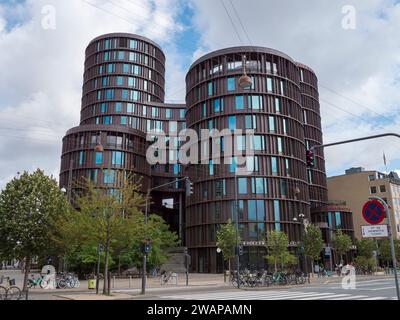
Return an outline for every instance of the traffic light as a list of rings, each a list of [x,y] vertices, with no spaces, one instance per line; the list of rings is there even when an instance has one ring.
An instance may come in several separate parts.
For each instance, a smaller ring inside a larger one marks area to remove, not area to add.
[[[188,178],[184,181],[186,181],[186,196],[190,196],[191,195],[194,193],[193,184]]]
[[[314,154],[311,150],[307,150],[306,153],[306,159],[307,167],[310,168],[314,168],[315,162]]]
[[[146,240],[146,241],[142,243],[142,252],[146,254],[150,252],[151,250],[151,242],[150,240]]]
[[[243,254],[243,245],[237,245],[239,246],[235,247],[236,251],[235,249],[235,254],[239,254],[237,255],[242,256]]]

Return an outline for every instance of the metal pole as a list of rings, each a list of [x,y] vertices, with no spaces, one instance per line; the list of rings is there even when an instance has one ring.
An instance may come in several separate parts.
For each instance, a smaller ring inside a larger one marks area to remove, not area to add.
[[[375,135],[365,137],[348,140],[338,142],[327,144],[319,145],[315,145],[310,148],[310,151],[314,151],[316,149],[327,147],[344,144],[361,141],[366,140],[374,139],[389,136],[393,136],[399,138],[400,138],[400,136],[399,134],[391,133],[387,133],[383,134]]]
[[[147,260],[147,254],[145,251],[145,247],[144,249],[143,255],[142,270],[142,285],[141,294],[144,295],[146,291],[146,274],[147,264],[146,266]],[[150,189],[149,188],[146,195],[145,210],[145,229],[146,239],[147,237],[147,233],[148,207],[148,198],[150,193]]]
[[[131,286],[132,276],[129,276],[129,288],[131,288]]]
[[[381,198],[377,196],[372,196],[368,198],[370,199],[374,199],[380,201],[385,207],[387,214],[388,230],[388,234],[390,239],[391,251],[392,260],[394,271],[395,280],[396,288],[397,299],[400,300],[400,295],[398,279],[397,274],[397,262],[395,254],[394,244],[394,240],[391,228],[391,221],[390,210],[386,202]]]
[[[187,254],[185,255],[186,261],[186,286],[190,285],[189,284],[189,274],[188,270],[189,266],[189,255]]]
[[[237,288],[240,289],[240,265],[239,246],[239,240],[238,242],[239,234],[238,214],[238,192],[237,187],[238,187],[237,183],[237,179],[236,168],[235,169],[235,207],[236,219],[235,217],[236,223],[236,257],[237,281]]]

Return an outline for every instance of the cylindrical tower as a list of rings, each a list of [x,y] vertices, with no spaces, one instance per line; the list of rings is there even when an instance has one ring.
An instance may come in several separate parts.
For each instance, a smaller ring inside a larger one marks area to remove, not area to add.
[[[300,70],[300,79],[301,95],[303,111],[303,115],[305,139],[306,147],[308,151],[312,146],[323,144],[320,110],[318,87],[318,80],[313,70],[301,63],[297,63]],[[326,204],[328,200],[326,174],[324,154],[324,150],[322,148],[318,148],[315,152],[315,167],[308,170],[308,177],[311,208],[317,207]]]
[[[288,234],[291,245],[295,245],[300,239],[301,226],[299,220],[293,221],[302,212],[306,218],[310,218],[308,186],[305,158],[306,153],[301,95],[299,68],[290,57],[276,50],[260,47],[234,47],[213,52],[197,60],[191,67],[186,78],[187,90],[186,102],[187,106],[187,127],[199,131],[203,129],[255,129],[253,145],[255,155],[246,159],[247,163],[254,171],[248,176],[235,175],[235,164],[224,164],[224,144],[221,140],[221,164],[214,164],[212,156],[208,165],[191,165],[188,169],[188,176],[193,180],[195,193],[186,203],[186,244],[192,253],[192,269],[199,272],[219,272],[223,270],[222,255],[216,252],[216,233],[220,225],[230,219],[235,220],[237,212],[241,238],[246,244],[240,265],[261,269],[266,267],[265,248],[261,243],[271,230],[280,230]],[[242,60],[245,54],[247,58],[246,69],[253,82],[251,89],[242,89],[237,83],[243,72]]]
[[[143,37],[131,34],[119,33],[114,33],[101,36],[91,41],[86,50],[81,116],[80,127],[69,130],[63,141],[63,145],[60,178],[60,185],[66,187],[74,187],[72,181],[85,177],[90,179],[111,190],[119,187],[128,173],[133,173],[139,178],[143,178],[143,191],[151,186],[150,175],[150,167],[146,160],[146,131],[154,127],[163,125],[157,116],[161,118],[159,105],[164,101],[165,73],[165,57],[160,47],[152,41]],[[104,153],[96,152],[95,147],[100,142],[104,148]]]

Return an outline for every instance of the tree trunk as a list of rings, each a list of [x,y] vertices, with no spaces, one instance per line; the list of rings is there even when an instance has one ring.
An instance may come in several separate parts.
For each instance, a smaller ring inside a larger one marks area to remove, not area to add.
[[[228,259],[228,264],[229,274],[231,274],[231,258]]]
[[[106,295],[108,294],[108,276],[109,278],[108,269],[108,259],[110,247],[110,242],[109,229],[107,229],[106,243],[105,248],[105,252],[104,271],[104,281],[103,290],[103,294]]]
[[[277,261],[275,258],[274,263],[275,272],[277,272]]]
[[[27,293],[26,292],[27,290],[27,286],[30,269],[31,263],[31,255],[28,255],[25,259],[25,268],[24,277],[23,288],[23,292]]]
[[[311,259],[311,269],[312,277],[314,277],[314,259]]]
[[[121,262],[120,261],[121,259],[119,254],[118,259],[118,276],[122,275],[121,274]]]

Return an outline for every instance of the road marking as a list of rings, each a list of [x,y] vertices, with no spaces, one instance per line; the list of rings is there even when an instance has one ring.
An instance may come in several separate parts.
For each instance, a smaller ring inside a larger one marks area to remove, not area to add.
[[[363,290],[376,291],[390,289],[392,289],[397,288],[395,286],[392,286],[388,287],[377,288],[371,289],[365,289]]]

